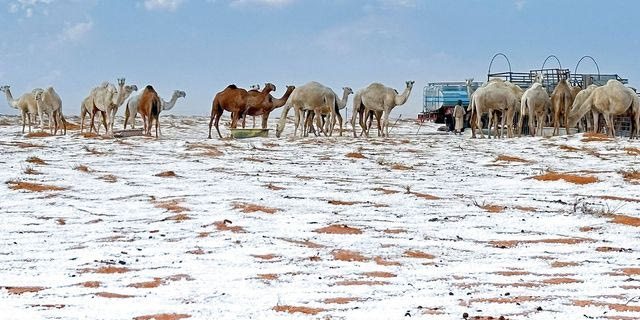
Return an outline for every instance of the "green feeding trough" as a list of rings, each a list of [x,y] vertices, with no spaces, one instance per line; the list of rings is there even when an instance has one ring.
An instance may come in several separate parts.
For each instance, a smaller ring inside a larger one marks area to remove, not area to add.
[[[231,129],[231,137],[235,139],[244,139],[249,138],[264,137],[268,137],[269,129]]]

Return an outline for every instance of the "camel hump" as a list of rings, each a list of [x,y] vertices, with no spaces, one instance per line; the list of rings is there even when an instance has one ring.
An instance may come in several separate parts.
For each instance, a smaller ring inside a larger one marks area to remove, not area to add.
[[[234,84],[230,84],[232,85],[227,86],[227,89],[238,89],[238,87]]]
[[[150,91],[155,92],[154,88],[150,85],[148,85],[145,87],[145,91],[146,90]]]

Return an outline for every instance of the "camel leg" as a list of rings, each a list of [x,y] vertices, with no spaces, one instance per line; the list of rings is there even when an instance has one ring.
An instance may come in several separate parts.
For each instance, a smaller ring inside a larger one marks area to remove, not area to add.
[[[500,139],[503,139],[504,137],[504,132],[506,120],[506,118],[509,118],[506,115],[506,111],[503,111],[502,116],[501,122]]]
[[[215,127],[220,139],[222,139],[221,132],[220,134],[219,127],[219,121],[222,115],[223,112],[220,108],[216,113],[215,117],[215,121],[214,123]]]
[[[339,135],[340,136],[344,135],[343,134],[343,119],[340,113],[338,112],[336,116],[337,116],[338,121],[340,130]]]
[[[21,112],[22,124],[22,134],[26,133],[25,132],[25,128],[26,122],[27,121],[25,116],[26,114],[25,112]]]
[[[383,137],[389,138],[389,111],[384,111],[383,114],[383,118],[384,118],[383,122],[383,126],[382,128],[384,132],[383,135]]]
[[[96,113],[94,112],[91,113],[90,124],[90,129],[89,133],[91,133],[93,131],[94,127],[94,120]],[[97,129],[96,130],[97,132]]]
[[[160,125],[159,116],[153,118],[155,118],[156,139],[158,139],[160,136]]]
[[[328,136],[328,134],[324,129],[321,118],[321,109],[318,109],[314,111],[315,115],[316,125],[317,126],[319,131],[326,137]]]
[[[294,137],[297,137],[297,131],[300,124],[300,114],[301,112],[299,108],[295,108],[294,125]]]

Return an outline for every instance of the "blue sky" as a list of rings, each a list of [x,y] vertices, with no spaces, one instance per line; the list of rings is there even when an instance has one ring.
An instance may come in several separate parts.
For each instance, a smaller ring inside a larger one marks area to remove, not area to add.
[[[339,92],[341,87],[350,86],[355,90],[376,81],[401,90],[406,80],[415,80],[416,84],[410,101],[394,113],[413,118],[421,108],[422,88],[429,81],[460,81],[468,77],[485,79],[490,58],[497,52],[506,52],[515,72],[539,68],[548,54],[557,54],[564,66],[573,70],[578,59],[585,54],[595,56],[603,72],[618,73],[629,78],[632,85],[640,84],[640,73],[637,66],[640,49],[640,1],[483,0],[469,1],[435,0],[152,0],[0,0],[0,84],[11,84],[14,96],[37,87],[54,85],[62,97],[65,114],[78,114],[80,102],[93,87],[106,80],[115,83],[117,77],[126,76],[127,82],[141,86],[153,84],[163,98],[167,98],[175,88],[187,91],[187,96],[171,113],[209,115],[213,95],[231,82],[246,87],[255,83],[273,82],[278,88],[275,96],[280,96],[289,84],[300,85],[313,80],[324,83]],[[4,101],[0,105],[0,114],[16,114]],[[583,72],[595,71],[595,67],[586,60],[579,69]],[[505,71],[507,67],[503,60],[497,60],[493,71]]]

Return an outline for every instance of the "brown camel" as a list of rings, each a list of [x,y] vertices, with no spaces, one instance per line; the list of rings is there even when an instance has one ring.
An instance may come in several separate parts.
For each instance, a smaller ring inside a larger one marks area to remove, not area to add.
[[[573,103],[573,98],[572,94],[571,89],[566,79],[563,79],[558,83],[551,96],[551,102],[553,109],[554,114],[553,121],[554,129],[553,134],[554,136],[559,134],[560,122],[562,118],[562,124],[564,125],[567,135],[569,132],[569,123],[568,119],[570,110]]]
[[[151,85],[147,85],[144,90],[140,97],[138,111],[141,115],[145,124],[146,131],[145,134],[149,136],[151,135],[151,127],[155,119],[156,138],[160,137],[158,134],[159,122],[159,114],[161,110],[162,104],[160,99],[157,93]]]
[[[295,88],[295,86],[287,86],[287,90],[281,98],[277,99],[269,94],[268,100],[267,98],[260,104],[252,107],[248,107],[246,111],[243,116],[242,128],[246,127],[245,126],[246,116],[262,116],[262,129],[266,129],[269,116],[272,111],[285,105],[290,96]]]
[[[229,86],[222,91],[216,94],[213,100],[212,106],[211,117],[209,124],[209,133],[208,138],[211,139],[211,129],[215,121],[215,127],[220,138],[222,138],[219,128],[219,121],[224,111],[225,110],[232,113],[232,117],[231,128],[236,128],[238,119],[245,116],[244,115],[248,108],[257,106],[269,97],[269,93],[276,90],[275,84],[267,83],[262,91],[252,90],[248,92],[247,90],[240,88],[233,84]]]

